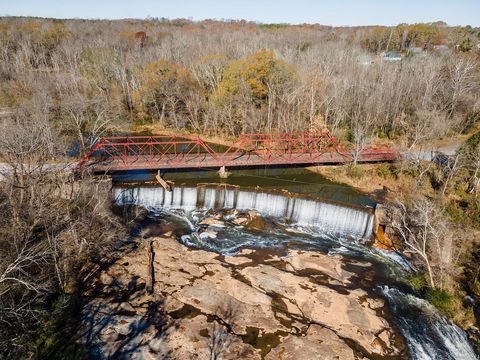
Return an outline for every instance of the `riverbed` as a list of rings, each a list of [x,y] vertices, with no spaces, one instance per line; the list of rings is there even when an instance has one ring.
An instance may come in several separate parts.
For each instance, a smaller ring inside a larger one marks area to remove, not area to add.
[[[86,294],[83,315],[83,340],[92,350],[93,357],[203,359],[215,358],[278,359],[354,359],[359,358],[388,359],[477,359],[463,331],[449,322],[424,300],[416,296],[405,280],[414,267],[397,252],[378,249],[372,246],[374,226],[373,212],[375,204],[369,197],[351,188],[333,183],[305,170],[277,169],[240,172],[225,181],[218,180],[214,173],[194,173],[164,174],[175,183],[172,194],[155,185],[137,182],[152,179],[149,173],[118,177],[112,193],[115,207],[129,210],[136,247],[102,272]],[[151,280],[154,292],[146,294],[145,286]]]

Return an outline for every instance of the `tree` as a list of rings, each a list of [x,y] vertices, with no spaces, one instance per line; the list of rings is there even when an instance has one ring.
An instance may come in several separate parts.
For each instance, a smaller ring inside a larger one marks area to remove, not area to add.
[[[205,56],[195,61],[192,65],[192,73],[195,78],[205,91],[209,93],[214,93],[218,90],[225,68],[227,65],[227,60],[225,56],[220,54],[216,55],[211,55]]]
[[[232,341],[231,335],[230,334],[231,330],[235,323],[237,315],[236,310],[231,302],[219,305],[215,313],[218,320],[214,320],[209,328],[210,336],[209,351],[210,349],[210,360],[219,360],[228,354],[228,349]]]
[[[467,179],[468,187],[467,191],[474,194],[477,198],[480,193],[480,132],[478,132],[471,136],[464,144],[459,151],[459,153],[462,157],[462,167],[467,170]]]
[[[245,60],[233,61],[226,67],[213,99],[216,106],[222,109],[229,109],[229,112],[235,114],[234,118],[247,123],[247,127],[254,131],[264,131],[271,132],[279,127],[278,120],[276,122],[275,116],[282,105],[281,99],[289,92],[290,96],[298,80],[298,76],[294,67],[281,60],[276,59],[274,51],[264,49],[257,52]],[[256,124],[248,122],[248,112],[256,117]]]
[[[73,291],[83,265],[118,236],[120,225],[110,211],[109,186],[101,182],[86,180],[73,183],[67,165],[47,163],[54,155],[63,150],[57,147],[55,131],[44,117],[20,112],[13,117],[0,122],[0,152],[2,159],[0,190],[0,310],[0,356],[7,358],[22,358],[31,355],[39,341],[37,332],[48,317],[52,323],[51,314],[55,310],[61,312],[61,308],[56,308],[50,300],[63,296],[68,297]]]
[[[139,106],[140,111],[164,123],[166,118],[170,119],[175,127],[182,127],[183,123],[179,123],[179,115],[184,115],[186,112],[186,104],[192,93],[198,90],[198,84],[193,78],[188,70],[184,67],[163,60],[146,65],[140,76],[142,85],[136,95],[136,102],[141,104]]]
[[[398,199],[387,209],[391,227],[396,235],[401,239],[406,251],[412,253],[420,260],[421,268],[425,269],[428,275],[429,285],[433,288],[443,288],[450,278],[455,266],[458,262],[465,249],[464,242],[468,240],[461,238],[455,239],[451,232],[448,224],[445,220],[443,209],[438,207],[433,201],[423,198],[416,200],[411,199],[412,203],[409,207]]]
[[[266,104],[271,88],[279,88],[288,84],[295,80],[296,74],[294,68],[283,61],[277,60],[274,51],[263,49],[254,54],[246,60],[233,61],[225,70],[216,95],[220,101],[227,100],[237,94],[243,89],[249,91],[252,100],[256,105]]]
[[[448,108],[448,115],[452,117],[455,115],[461,102],[467,97],[469,93],[479,88],[479,81],[477,69],[478,69],[478,63],[474,58],[461,56],[452,56],[448,63],[446,71],[447,81],[447,85],[449,89]]]
[[[66,98],[62,108],[65,113],[65,117],[60,121],[63,123],[58,126],[65,131],[74,134],[80,145],[80,155],[83,155],[104,135],[108,125],[112,120],[113,114],[108,113],[109,109],[106,105],[106,101],[85,99],[79,93],[74,97],[70,98]],[[62,122],[66,120],[66,124]]]
[[[473,49],[474,45],[473,41],[469,38],[468,38],[464,40],[459,44],[458,45],[458,50],[462,52],[469,52]]]

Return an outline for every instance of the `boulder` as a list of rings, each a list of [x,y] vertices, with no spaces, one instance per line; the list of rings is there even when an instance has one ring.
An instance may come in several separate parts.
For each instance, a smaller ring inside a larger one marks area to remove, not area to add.
[[[201,220],[198,224],[199,225],[210,225],[220,227],[225,227],[225,222],[214,217],[208,217],[206,218]]]
[[[269,231],[273,230],[273,224],[262,217],[260,216],[256,216],[252,218],[249,221],[244,224],[245,228],[251,231],[258,231],[262,232]]]
[[[248,258],[239,256],[225,256],[224,259],[225,262],[232,265],[242,265],[247,264],[252,262],[252,260]]]
[[[341,255],[331,256],[326,255],[316,252],[308,252],[295,250],[291,250],[283,260],[290,266],[291,271],[297,272],[305,270],[312,270],[326,275],[333,279],[345,284],[350,284],[350,279],[354,274],[342,269]]]

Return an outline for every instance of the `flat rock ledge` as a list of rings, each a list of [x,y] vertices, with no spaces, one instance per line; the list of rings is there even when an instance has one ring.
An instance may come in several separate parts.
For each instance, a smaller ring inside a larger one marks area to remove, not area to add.
[[[85,304],[82,314],[81,342],[88,346],[97,358],[142,359],[340,359],[345,360],[404,355],[405,346],[402,338],[385,318],[384,301],[355,286],[359,276],[364,276],[370,271],[369,264],[358,262],[354,265],[364,270],[361,275],[345,270],[342,256],[328,256],[316,252],[290,251],[285,256],[265,258],[265,250],[260,257],[255,250],[245,250],[237,257],[224,257],[215,253],[189,249],[171,238],[155,238],[141,241],[138,247],[101,272],[84,296]],[[153,293],[147,293],[146,286],[149,270],[153,269]],[[148,266],[147,246],[151,240],[153,251],[153,266]]]

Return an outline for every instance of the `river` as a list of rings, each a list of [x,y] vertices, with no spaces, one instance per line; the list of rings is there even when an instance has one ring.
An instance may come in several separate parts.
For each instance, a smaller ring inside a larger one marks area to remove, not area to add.
[[[155,236],[168,231],[182,244],[192,249],[204,250],[226,256],[236,256],[246,249],[254,249],[274,253],[281,257],[286,255],[289,250],[340,258],[342,270],[355,273],[348,290],[361,289],[370,297],[382,299],[387,303],[382,314],[403,337],[407,347],[393,358],[428,359],[455,359],[476,360],[476,355],[464,331],[451,323],[426,301],[418,297],[405,281],[413,266],[398,253],[372,247],[375,202],[367,196],[357,192],[351,188],[330,182],[306,170],[275,169],[236,172],[226,181],[220,181],[213,172],[165,174],[166,178],[175,182],[173,193],[153,184],[138,183],[138,180],[150,180],[152,175],[145,173],[113,177],[116,184],[113,189],[114,203],[119,206],[137,205],[148,209],[148,218],[140,230],[144,237]],[[252,211],[257,212],[257,219],[246,227],[242,219],[250,216]],[[263,266],[261,257],[252,257],[253,262],[258,261],[258,266]]]

